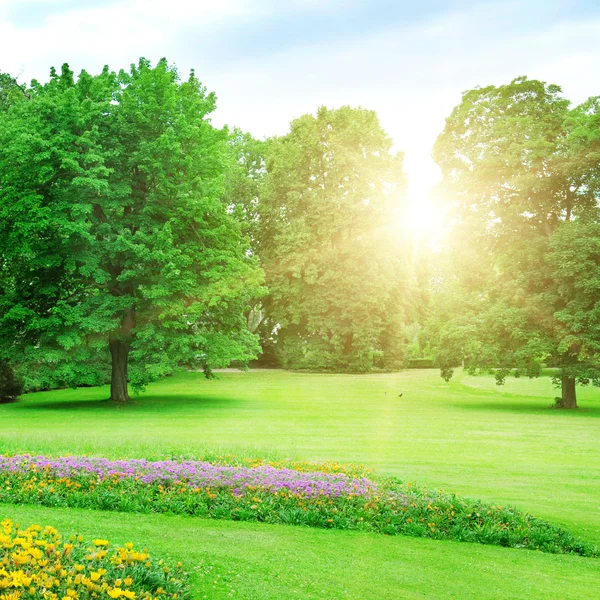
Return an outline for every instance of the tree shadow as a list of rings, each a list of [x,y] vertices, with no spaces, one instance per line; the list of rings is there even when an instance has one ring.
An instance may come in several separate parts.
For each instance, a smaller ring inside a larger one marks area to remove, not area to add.
[[[32,402],[21,402],[14,405],[14,410],[57,410],[98,409],[105,408],[109,406],[115,406],[106,399],[100,400],[71,400]]]
[[[174,405],[198,407],[203,408],[236,408],[248,405],[248,400],[244,400],[236,397],[226,396],[202,396],[190,394],[171,394],[163,396],[156,394],[147,395],[143,394],[137,398],[133,398],[131,406],[136,405],[140,407],[174,406]]]
[[[541,404],[534,404],[519,402],[507,402],[500,401],[496,402],[481,402],[459,403],[453,403],[454,406],[460,409],[471,411],[488,411],[507,412],[523,414],[540,414],[560,417],[564,416],[569,418],[586,417],[600,418],[600,407],[586,407],[585,405],[575,410],[561,409],[555,408],[549,401],[547,405]]]
[[[126,404],[115,403],[109,399],[42,401],[37,401],[13,404],[14,409],[21,410],[42,411],[46,410],[53,411],[59,410],[72,411],[78,410],[109,411],[117,410],[124,411],[147,410],[154,412],[162,407],[187,406],[196,410],[230,408],[242,407],[246,402],[237,398],[225,397],[204,397],[189,395],[170,395],[166,396],[156,395],[142,395],[137,397],[132,397],[131,401]]]

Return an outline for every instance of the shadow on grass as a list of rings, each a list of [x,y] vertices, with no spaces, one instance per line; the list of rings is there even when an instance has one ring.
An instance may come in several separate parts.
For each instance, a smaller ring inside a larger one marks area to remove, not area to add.
[[[452,405],[458,408],[471,411],[490,411],[507,412],[525,414],[540,414],[560,417],[564,416],[569,417],[589,417],[600,418],[600,407],[587,407],[583,406],[574,410],[560,409],[554,408],[549,401],[547,405],[541,404],[534,404],[519,402],[499,402],[485,402],[455,403]]]
[[[119,404],[107,399],[40,401],[28,402],[12,404],[13,410],[53,410],[118,410],[122,411],[143,410],[150,412],[155,412],[163,408],[175,409],[180,408],[191,408],[197,411],[208,409],[238,408],[244,405],[245,401],[229,397],[202,397],[190,395],[171,395],[167,396],[155,395],[142,395],[138,397],[133,397],[128,404]]]
[[[16,405],[14,409],[21,410],[57,410],[100,409],[108,407],[114,407],[115,405],[105,398],[101,400],[65,400],[57,401],[35,402],[30,402]]]

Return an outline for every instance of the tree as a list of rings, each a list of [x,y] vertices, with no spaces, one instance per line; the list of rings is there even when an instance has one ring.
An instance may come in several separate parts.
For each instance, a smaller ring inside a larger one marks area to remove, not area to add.
[[[266,156],[269,140],[258,140],[238,129],[234,129],[228,140],[228,149],[230,154],[229,167],[226,179],[224,198],[230,212],[240,223],[244,233],[250,240],[249,252],[259,260],[258,250],[260,231],[260,198],[266,172]],[[270,297],[264,294],[256,297],[246,315],[249,330],[258,336],[261,349],[260,363],[266,366],[275,367],[280,366],[276,353],[276,342],[273,332],[274,327],[269,308]]]
[[[0,72],[0,113],[5,112],[12,105],[30,97],[26,89],[20,84],[18,82],[16,78],[9,74]]]
[[[256,250],[260,216],[259,207],[262,185],[266,171],[266,155],[269,142],[253,138],[249,133],[245,133],[238,129],[234,129],[229,136],[227,147],[229,153],[228,168],[225,182],[224,201],[227,205],[230,212],[235,215],[250,240],[250,251],[256,255]]]
[[[589,133],[591,129],[581,122],[581,108],[569,112],[569,102],[563,98],[559,87],[521,77],[504,86],[479,88],[467,92],[447,120],[445,129],[436,142],[434,155],[443,172],[445,193],[454,217],[455,229],[448,269],[444,275],[430,327],[437,342],[438,361],[446,378],[452,375],[451,367],[464,360],[467,368],[494,370],[499,384],[509,373],[539,376],[542,364],[558,367],[562,390],[561,405],[566,408],[576,408],[575,383],[597,382],[600,372],[593,358],[581,344],[573,343],[573,331],[565,319],[565,308],[574,299],[565,295],[568,285],[558,277],[572,257],[567,257],[563,252],[565,236],[583,224],[597,222],[598,187],[589,183],[593,180],[588,142],[582,144],[582,127]],[[568,290],[575,294],[575,285]]]
[[[128,401],[128,381],[137,389],[180,366],[211,368],[254,357],[258,349],[256,337],[248,331],[243,313],[261,286],[262,273],[247,252],[247,239],[221,199],[227,167],[226,131],[214,129],[207,116],[215,109],[215,96],[206,92],[192,71],[187,81],[180,81],[177,71],[163,59],[154,67],[143,58],[127,72],[113,73],[107,67],[96,77],[83,71],[76,80],[66,64],[60,74],[53,70],[48,84],[31,83],[30,100],[11,106],[0,124],[0,245],[2,256],[2,277],[7,283],[0,297],[0,333],[4,354],[47,383],[69,385],[100,382],[107,347],[111,356],[111,399],[118,402]]]
[[[259,222],[255,245],[265,270],[269,294],[263,304],[284,365],[293,368],[362,371],[372,368],[377,360],[386,368],[398,368],[403,361],[406,342],[403,333],[406,306],[411,284],[409,262],[401,233],[394,217],[402,207],[404,184],[401,155],[391,152],[392,142],[382,129],[374,112],[346,107],[331,111],[323,107],[314,115],[306,115],[293,121],[288,134],[270,141],[266,155],[266,173],[259,204]]]

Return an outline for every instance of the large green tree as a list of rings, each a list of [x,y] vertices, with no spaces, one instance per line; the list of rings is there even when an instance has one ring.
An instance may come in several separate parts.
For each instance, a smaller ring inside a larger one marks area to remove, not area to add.
[[[379,361],[380,366],[396,369],[402,362],[405,350],[403,327],[412,283],[405,242],[395,217],[402,208],[405,181],[402,169],[402,155],[392,152],[392,142],[382,129],[374,112],[346,107],[334,110],[321,107],[315,115],[306,115],[293,121],[288,134],[270,141],[266,155],[266,172],[258,206],[259,218],[255,246],[266,274],[269,293],[263,304],[267,320],[284,366],[295,368],[366,371]]]
[[[215,97],[203,88],[193,72],[185,82],[163,58],[154,68],[143,58],[127,72],[113,73],[107,67],[96,77],[83,71],[76,79],[66,64],[59,73],[53,70],[48,84],[33,83],[26,91],[26,101],[10,105],[0,123],[0,254],[4,288],[0,293],[0,353],[22,367],[35,385],[72,385],[102,381],[110,350],[111,398],[121,403],[128,399],[128,381],[138,388],[180,366],[211,368],[253,358],[258,350],[257,339],[247,329],[244,312],[261,285],[262,274],[247,251],[248,242],[222,198],[228,165],[227,132],[213,127],[208,117],[215,107]]]
[[[454,231],[442,276],[437,281],[437,292],[430,328],[437,342],[437,355],[445,377],[451,376],[451,366],[464,361],[466,368],[493,370],[501,384],[508,373],[538,375],[543,364],[559,368],[557,379],[562,388],[561,406],[576,408],[575,383],[597,382],[600,375],[597,357],[580,339],[594,334],[581,317],[581,306],[590,306],[583,289],[566,276],[578,261],[564,246],[575,230],[584,236],[587,256],[594,256],[598,202],[597,165],[592,153],[598,138],[593,101],[571,111],[559,87],[521,77],[506,85],[477,88],[465,93],[461,102],[452,112],[435,146],[434,155],[443,172],[443,186],[454,223]],[[577,323],[567,315],[579,306]],[[591,273],[586,284],[594,286]]]

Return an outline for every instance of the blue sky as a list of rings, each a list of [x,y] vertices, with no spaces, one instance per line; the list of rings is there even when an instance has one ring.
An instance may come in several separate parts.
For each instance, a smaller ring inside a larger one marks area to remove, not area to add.
[[[167,0],[0,0],[0,69],[20,75],[20,79],[46,79],[50,66],[69,62],[74,70],[98,71],[105,63],[118,70],[142,56],[156,60],[164,55],[184,72],[193,67],[206,86],[217,93],[220,105],[213,119],[217,124],[237,125],[259,137],[286,132],[290,120],[323,104],[332,107],[348,104],[377,110],[384,127],[404,153],[414,201],[440,176],[430,157],[432,145],[447,116],[460,99],[461,92],[474,86],[507,82],[521,74],[562,85],[565,94],[576,103],[600,92],[600,1],[535,0],[486,2],[425,0],[408,2],[389,0]]]

